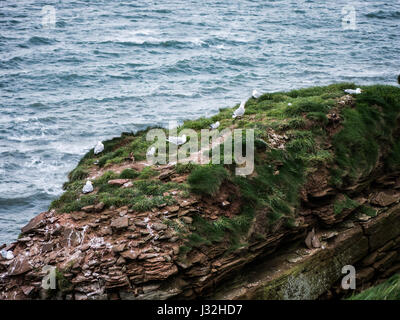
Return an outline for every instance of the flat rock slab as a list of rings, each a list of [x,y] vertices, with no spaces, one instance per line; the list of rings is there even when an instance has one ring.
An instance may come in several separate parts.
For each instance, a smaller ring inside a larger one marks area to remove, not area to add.
[[[393,190],[386,190],[374,194],[371,198],[371,203],[374,204],[384,207],[388,206],[394,203],[400,199],[400,192]]]
[[[121,217],[114,219],[111,223],[111,227],[116,229],[120,229],[127,228],[129,225],[129,221],[128,217]]]
[[[32,270],[32,266],[29,262],[28,259],[15,259],[10,265],[8,269],[8,275],[9,275],[13,276],[23,274],[31,270]]]
[[[130,181],[129,179],[112,179],[114,180],[109,180],[108,183],[109,185],[113,185],[122,186]]]
[[[24,233],[28,233],[40,227],[43,223],[43,221],[47,212],[43,212],[41,213],[32,219],[31,219],[29,223],[21,229],[21,231],[24,235]]]

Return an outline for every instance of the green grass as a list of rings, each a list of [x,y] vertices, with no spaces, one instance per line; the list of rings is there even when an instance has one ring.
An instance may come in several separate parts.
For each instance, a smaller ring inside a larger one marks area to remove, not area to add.
[[[400,168],[400,138],[399,140],[394,142],[393,145],[391,153],[389,155],[385,164],[386,166],[386,170],[389,171],[398,171]]]
[[[306,125],[306,121],[302,118],[300,117],[297,117],[290,119],[288,122],[287,128],[302,129],[304,129]]]
[[[181,174],[187,173],[191,173],[193,169],[198,165],[190,162],[185,164],[182,163],[178,163],[175,168],[176,173]]]
[[[320,125],[324,125],[324,126],[328,124],[328,119],[326,115],[326,113],[322,112],[310,112],[307,114],[307,118],[316,122],[316,124]]]
[[[287,106],[285,112],[289,116],[296,116],[300,115],[304,113],[319,114],[326,114],[329,110],[334,104],[334,100],[326,100],[319,97],[309,97],[305,98],[302,98],[295,102],[294,102],[292,106]]]
[[[63,293],[67,293],[73,290],[73,285],[64,275],[62,271],[60,271],[57,267],[56,272],[56,288],[57,290],[62,292]]]
[[[374,287],[368,289],[360,293],[351,296],[348,300],[400,300],[400,274],[396,274],[389,279],[382,283]]]
[[[89,172],[83,168],[82,167],[78,167],[69,173],[68,177],[70,182],[73,182],[78,180],[82,180],[86,178],[89,174]]]
[[[222,217],[215,221],[209,221],[198,215],[194,216],[192,226],[197,232],[188,232],[187,228],[183,227],[179,224],[170,221],[166,221],[168,225],[174,228],[176,232],[185,238],[185,244],[180,249],[180,253],[182,256],[193,248],[198,248],[205,245],[210,245],[224,241],[229,243],[229,250],[234,250],[243,246],[242,238],[247,232],[254,217],[254,210],[250,207],[245,207],[241,214],[232,218]]]
[[[108,171],[92,182],[94,187],[99,189],[97,194],[82,195],[81,191],[83,183],[79,184],[75,183],[69,185],[69,189],[58,199],[52,202],[51,208],[61,212],[67,212],[79,211],[82,207],[102,202],[108,207],[115,206],[115,207],[128,206],[137,211],[145,211],[158,206],[164,203],[170,205],[175,203],[171,196],[163,196],[164,192],[173,189],[184,191],[188,191],[188,186],[184,184],[180,184],[172,182],[164,183],[158,180],[149,180],[145,179],[133,181],[133,187],[129,188],[121,188],[118,186],[108,184],[109,180],[121,177],[112,171]]]
[[[121,172],[120,177],[122,179],[133,179],[139,176],[139,174],[136,170],[128,168],[126,169],[125,169]]]
[[[359,212],[360,212],[369,216],[374,217],[377,215],[377,211],[371,207],[367,205],[363,205],[359,208]]]
[[[138,179],[148,179],[159,175],[159,172],[155,170],[150,167],[145,167],[140,173],[138,176]]]
[[[107,185],[109,180],[111,180],[119,178],[118,174],[112,171],[107,171],[101,176],[96,179],[95,179],[93,183],[94,187],[100,187],[104,185]]]
[[[343,96],[343,89],[356,89],[356,85],[353,83],[337,83],[339,84],[334,84],[327,86],[317,86],[295,90],[288,92],[287,95],[294,98],[303,97],[321,96],[325,98],[325,99],[330,97]]]
[[[185,121],[182,127],[183,128],[188,129],[199,130],[207,128],[213,123],[213,120],[208,118],[199,118],[201,119],[193,120],[189,120]]]
[[[363,87],[364,92],[357,97],[355,109],[348,107],[343,109],[341,115],[344,119],[343,126],[343,130],[339,131],[333,138],[332,142],[335,150],[335,155],[337,167],[333,173],[337,187],[353,183],[366,176],[373,170],[377,163],[382,146],[394,146],[393,133],[400,110],[400,94],[399,89],[389,86],[375,85],[377,86]],[[398,149],[394,147],[394,152],[387,162],[389,166],[393,167],[393,165],[398,163]]]
[[[334,213],[335,215],[339,214],[343,212],[343,210],[350,209],[354,209],[358,207],[359,205],[359,203],[358,202],[351,199],[346,195],[345,194],[345,199],[341,201],[336,201],[334,204]]]
[[[222,183],[228,176],[226,169],[221,165],[209,165],[205,166],[199,166],[194,169],[191,173],[188,178],[188,182],[192,191],[199,194],[206,195],[212,195],[216,193],[219,189]]]

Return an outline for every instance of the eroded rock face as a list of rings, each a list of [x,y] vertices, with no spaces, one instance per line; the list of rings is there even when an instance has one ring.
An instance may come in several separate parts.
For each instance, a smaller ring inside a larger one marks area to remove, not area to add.
[[[222,244],[194,249],[183,255],[180,250],[184,240],[165,222],[171,220],[191,226],[194,214],[203,214],[210,217],[216,212],[209,209],[214,206],[223,212],[232,206],[221,205],[226,199],[227,195],[206,201],[199,197],[180,199],[176,192],[176,205],[147,212],[135,212],[124,207],[112,209],[83,211],[70,214],[59,214],[54,211],[44,212],[33,219],[22,229],[23,235],[17,242],[7,247],[16,257],[11,260],[0,259],[0,299],[35,299],[44,298],[41,282],[44,276],[43,267],[47,265],[56,266],[62,276],[57,282],[58,297],[68,299],[139,299],[190,298],[212,296],[219,298],[272,298],[277,299],[316,298],[329,288],[339,277],[338,266],[330,260],[351,264],[361,260],[363,268],[359,276],[362,281],[373,279],[376,271],[385,272],[397,270],[398,253],[400,230],[400,210],[396,204],[397,193],[380,191],[372,190],[370,195],[365,195],[360,202],[364,203],[367,198],[380,207],[381,214],[364,222],[350,211],[343,214],[334,214],[332,203],[310,209],[306,201],[295,226],[289,229],[280,224],[265,240],[256,239],[251,235],[259,231],[254,227],[249,232],[250,245],[245,249],[239,249],[227,255],[226,247]],[[265,273],[266,280],[255,285],[242,280],[244,284],[238,292],[222,284],[225,280],[259,256],[278,256],[279,270],[305,264],[307,272],[296,273],[283,279],[273,269]],[[287,253],[279,252],[280,244],[289,241],[300,244],[300,249]],[[315,274],[324,275],[324,283],[314,288]],[[304,241],[308,229],[310,246],[306,248]],[[339,194],[330,201],[343,200],[343,196]],[[382,205],[389,203],[397,209],[388,209]],[[315,185],[311,191],[314,196],[307,199],[315,199]],[[263,218],[257,224],[263,227]],[[317,227],[312,233],[311,226]]]
[[[363,283],[373,278],[377,270],[384,272],[397,270],[395,262],[399,256],[395,248],[400,246],[400,208],[399,205],[365,222],[342,223],[330,231],[317,231],[311,235],[321,241],[321,247],[308,249],[303,245],[293,251],[279,252],[279,244],[285,239],[296,238],[295,234],[306,228],[294,231],[279,232],[262,241],[253,244],[246,250],[225,256],[223,248],[210,250],[192,250],[182,260],[179,256],[180,240],[173,239],[174,232],[164,223],[158,222],[160,213],[133,213],[120,217],[117,211],[102,211],[104,218],[101,223],[94,223],[95,215],[83,213],[81,219],[75,222],[68,214],[60,215],[52,211],[40,214],[40,223],[30,222],[24,237],[14,245],[13,250],[16,258],[11,261],[0,261],[3,272],[0,283],[2,299],[28,299],[43,298],[41,283],[44,275],[42,269],[46,265],[56,266],[63,271],[64,287],[58,282],[58,290],[64,293],[60,297],[77,300],[118,298],[125,299],[143,299],[192,298],[199,295],[225,299],[240,298],[287,299],[315,299],[329,289],[341,275],[341,264],[353,264],[360,260],[363,267],[358,277]],[[217,286],[214,294],[210,283],[218,284],[259,255],[275,252],[267,261],[267,266],[260,265],[257,278],[245,277],[233,281],[235,289],[225,285]],[[102,224],[111,224],[111,233],[100,237],[96,232]],[[178,212],[189,206],[178,207]],[[292,274],[284,270],[297,270]],[[164,239],[159,240],[160,236],[168,234]],[[341,263],[332,263],[333,259]]]
[[[41,282],[45,274],[43,266],[56,266],[62,276],[62,280],[58,279],[57,288],[63,298],[83,300],[89,299],[120,298],[139,299],[156,298],[168,298],[182,293],[185,289],[178,287],[177,283],[190,287],[190,283],[183,280],[188,276],[202,284],[206,281],[205,277],[211,270],[207,255],[199,251],[194,251],[182,259],[179,255],[179,249],[183,242],[174,229],[164,222],[176,220],[180,216],[183,220],[178,222],[190,225],[193,221],[190,216],[204,211],[204,216],[226,212],[225,207],[211,213],[209,204],[199,203],[200,197],[179,198],[179,193],[172,191],[178,205],[162,207],[158,210],[138,213],[125,207],[104,210],[104,205],[95,205],[70,214],[60,214],[53,211],[45,212],[34,218],[23,229],[23,237],[6,249],[12,249],[16,256],[12,261],[0,259],[1,277],[0,283],[1,299],[21,298],[32,299],[46,298],[41,287]],[[188,267],[186,275],[178,275],[182,265]],[[228,194],[216,200],[215,207],[225,200]],[[27,284],[20,288],[19,283]]]
[[[374,193],[371,197],[371,203],[379,206],[384,207],[388,206],[400,200],[400,191],[392,190],[386,190]]]
[[[323,248],[313,249],[299,249],[294,245],[281,251],[251,268],[245,267],[241,275],[232,279],[228,285],[219,287],[212,298],[219,299],[307,299],[330,298],[334,295],[349,293],[341,288],[342,268],[346,265],[354,265],[356,270],[356,287],[358,291],[368,288],[377,279],[386,278],[400,270],[400,205],[396,205],[375,218],[367,222],[359,222],[349,227],[344,223],[337,225],[334,230],[320,234],[321,239],[325,239]],[[378,239],[373,234],[379,234],[383,237]]]

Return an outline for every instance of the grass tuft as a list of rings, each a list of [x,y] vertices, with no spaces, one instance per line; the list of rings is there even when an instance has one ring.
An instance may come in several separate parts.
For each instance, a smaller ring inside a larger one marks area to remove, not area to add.
[[[200,166],[195,168],[191,173],[188,178],[188,182],[192,191],[199,194],[208,195],[212,195],[216,193],[219,189],[223,181],[228,178],[228,173],[225,168],[221,165],[208,165],[206,166]]]
[[[396,274],[384,282],[374,287],[368,289],[360,293],[351,296],[348,300],[400,300],[400,274]]]
[[[133,179],[139,176],[139,174],[136,170],[128,168],[126,169],[125,169],[121,172],[120,177],[122,179]]]

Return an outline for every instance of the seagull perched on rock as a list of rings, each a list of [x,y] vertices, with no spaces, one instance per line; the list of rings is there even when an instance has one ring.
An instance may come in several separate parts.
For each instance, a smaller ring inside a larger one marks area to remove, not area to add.
[[[238,109],[235,110],[232,116],[232,118],[241,117],[244,115],[245,111],[245,103],[247,102],[243,101],[242,101]]]
[[[252,93],[252,96],[254,99],[258,99],[261,95],[255,88]]]
[[[352,89],[345,89],[344,92],[350,94],[360,94],[362,93],[362,89],[358,88],[354,89],[356,90]]]
[[[174,144],[178,146],[183,144],[185,143],[187,138],[185,134],[184,133],[181,137],[177,136],[171,136],[166,140],[169,142]]]
[[[98,141],[94,149],[94,154],[96,155],[100,153],[104,150],[104,146],[102,142],[100,141]]]
[[[89,193],[93,191],[94,189],[91,181],[89,180],[87,180],[87,181],[83,188],[82,187],[82,192],[86,194],[87,193]]]
[[[212,130],[216,129],[220,126],[220,122],[218,121],[210,125],[210,127]]]
[[[14,257],[13,253],[11,252],[13,251],[9,251],[3,250],[1,252],[1,256],[6,259],[9,260],[13,259]]]
[[[146,155],[149,157],[149,156],[153,156],[155,154],[156,150],[156,149],[154,146],[152,147],[147,151]]]

